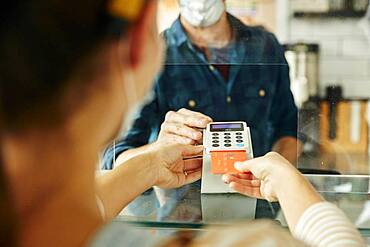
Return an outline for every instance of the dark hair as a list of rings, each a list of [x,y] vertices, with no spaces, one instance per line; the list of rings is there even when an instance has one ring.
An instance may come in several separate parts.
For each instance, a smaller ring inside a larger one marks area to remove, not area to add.
[[[16,130],[35,123],[48,125],[61,120],[63,114],[60,105],[60,98],[63,94],[68,78],[75,69],[79,67],[80,63],[105,41],[110,38],[111,19],[106,13],[106,0],[23,0],[7,1],[0,11],[0,106],[3,127],[8,130]],[[82,85],[74,85],[76,90],[80,90]]]
[[[61,101],[66,88],[73,86],[73,90],[80,90],[84,87],[83,80],[77,82],[69,79],[72,75],[89,57],[93,56],[95,50],[106,41],[117,38],[117,34],[121,35],[129,27],[128,22],[121,20],[119,26],[106,12],[107,0],[12,0],[3,2],[0,11],[0,144],[2,133],[21,130],[28,126],[50,125],[61,120],[66,113]],[[10,197],[9,197],[4,174],[4,167],[0,156],[0,246],[15,246],[15,230]],[[80,85],[67,85],[72,82]]]
[[[16,236],[17,228],[17,223],[16,216],[14,210],[12,206],[13,204],[11,200],[10,191],[8,188],[8,182],[4,173],[4,168],[2,165],[0,168],[0,246],[8,246],[10,247],[17,246],[17,240]]]

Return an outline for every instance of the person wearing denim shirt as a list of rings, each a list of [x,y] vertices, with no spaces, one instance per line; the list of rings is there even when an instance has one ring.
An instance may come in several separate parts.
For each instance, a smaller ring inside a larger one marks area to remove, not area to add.
[[[231,42],[221,49],[213,49],[211,45],[205,50],[195,45],[184,27],[186,20],[180,16],[169,29],[165,30],[163,34],[167,45],[166,60],[163,71],[157,76],[152,92],[138,114],[135,117],[133,124],[127,133],[105,151],[103,158],[103,169],[112,169],[114,161],[125,151],[135,149],[157,140],[163,122],[165,122],[167,113],[187,109],[192,112],[199,112],[209,117],[214,121],[245,121],[251,128],[254,156],[261,156],[274,149],[275,144],[284,138],[290,141],[279,146],[282,152],[275,150],[284,155],[284,149],[290,152],[298,147],[297,132],[298,112],[290,89],[289,68],[284,56],[284,51],[274,35],[259,27],[253,27],[245,25],[239,20],[225,11],[225,17],[231,28],[233,37]],[[291,162],[295,162],[294,158],[285,157]]]

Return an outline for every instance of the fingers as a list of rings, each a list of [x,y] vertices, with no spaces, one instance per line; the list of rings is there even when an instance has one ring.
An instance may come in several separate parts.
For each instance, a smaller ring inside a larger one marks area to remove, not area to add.
[[[236,177],[242,179],[254,180],[257,178],[251,173],[240,173],[238,174],[227,174],[224,176],[231,176]]]
[[[256,180],[251,176],[250,178],[252,179],[244,179],[231,175],[224,175],[222,179],[226,184],[230,184],[233,182],[246,186],[251,187],[258,187],[258,189],[261,185],[261,181],[260,180]]]
[[[206,128],[207,124],[213,121],[212,119],[205,115],[198,112],[194,112],[186,109],[182,109],[176,112],[171,111],[166,114],[165,120],[161,127],[161,130],[159,136],[159,140],[177,143],[184,144],[189,144],[202,143],[203,135],[202,131],[197,130],[196,128]]]
[[[254,176],[251,174],[237,174],[233,175],[227,174],[222,177],[223,181],[227,184],[229,184],[229,187],[238,192],[244,195],[248,196],[262,199],[263,197],[260,190],[261,186],[261,182],[260,180],[256,180]]]
[[[178,147],[181,152],[183,157],[192,156],[198,155],[203,153],[204,147],[205,146],[198,145],[200,146],[186,145],[178,145]]]
[[[180,123],[168,122],[164,122],[161,127],[161,131],[165,132],[166,133],[170,133],[179,136],[184,137],[191,140],[197,140],[195,141],[201,140],[203,136],[201,132],[185,125]]]
[[[186,109],[182,109],[177,112],[171,111],[166,114],[166,122],[174,123],[178,123],[189,126],[190,127],[202,128],[206,128],[207,124],[213,121],[212,119],[200,113],[194,112]]]
[[[244,162],[236,162],[234,165],[234,166],[238,171],[246,173],[247,172],[252,172],[256,170],[256,166],[261,163],[261,159],[263,158],[256,158],[254,159],[248,160]]]
[[[187,145],[192,145],[196,144],[196,141],[190,138],[185,137],[174,134],[169,133],[161,132],[158,140],[162,142],[168,143],[171,144],[175,144],[173,143]]]
[[[240,184],[235,182],[231,182],[229,185],[232,189],[244,195],[256,198],[261,199],[263,198],[260,192],[260,188],[258,187],[253,187]]]
[[[199,169],[194,171],[188,172],[188,173],[185,177],[185,184],[189,184],[197,181],[201,178],[201,169]]]
[[[196,141],[192,139],[185,137],[174,135],[172,135],[173,141],[172,143],[177,143],[185,145],[192,145],[196,144]]]
[[[225,183],[229,185],[229,187],[238,192],[241,194],[248,196],[262,199],[263,197],[261,194],[261,181],[259,180],[255,180],[253,175],[251,174],[238,174],[236,175],[225,175],[221,178]]]
[[[197,159],[193,160],[189,160],[184,162],[184,166],[183,170],[188,172],[189,171],[197,170],[201,168],[202,166],[202,160],[200,159]]]
[[[253,173],[253,175],[259,179],[263,180],[269,177],[279,178],[283,174],[291,172],[297,172],[295,168],[285,159],[280,155],[276,153],[272,152],[262,157],[250,160],[243,162],[236,162],[234,166],[238,171],[243,172],[249,172]]]
[[[256,178],[261,179],[265,178],[270,172],[270,171],[274,168],[269,166],[274,166],[275,164],[271,162],[270,162],[268,157],[264,156],[264,157],[257,158],[245,161],[246,162],[237,162],[233,165],[237,170],[244,173],[248,173],[249,172],[253,174]]]
[[[184,115],[189,116],[196,116],[201,119],[203,119],[208,122],[207,124],[214,121],[213,120],[213,119],[199,112],[192,111],[184,108],[183,108],[178,111],[178,112]]]

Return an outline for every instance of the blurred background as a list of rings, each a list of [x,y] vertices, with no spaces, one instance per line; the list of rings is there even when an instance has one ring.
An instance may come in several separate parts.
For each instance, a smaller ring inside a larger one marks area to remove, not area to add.
[[[304,142],[304,151],[299,160],[298,168],[305,169],[320,169],[335,173],[348,174],[370,174],[370,148],[369,143],[370,101],[370,18],[367,12],[370,0],[226,0],[228,11],[236,16],[249,25],[255,25],[262,26],[277,36],[280,42],[284,45],[286,58],[290,66],[291,87],[296,103],[300,110],[299,119],[299,136]],[[179,13],[177,0],[161,0],[158,18],[158,27],[162,31],[171,26],[172,22],[177,18]]]

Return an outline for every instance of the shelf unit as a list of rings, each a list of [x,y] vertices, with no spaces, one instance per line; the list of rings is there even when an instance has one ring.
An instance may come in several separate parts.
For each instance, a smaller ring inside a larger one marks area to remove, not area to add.
[[[366,12],[364,11],[357,11],[359,12],[351,11],[334,11],[330,12],[322,12],[324,13],[316,12],[296,12],[292,15],[296,18],[361,18],[365,16]]]

